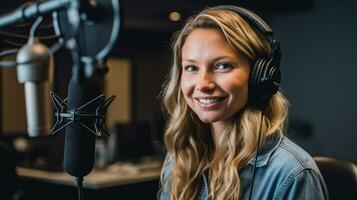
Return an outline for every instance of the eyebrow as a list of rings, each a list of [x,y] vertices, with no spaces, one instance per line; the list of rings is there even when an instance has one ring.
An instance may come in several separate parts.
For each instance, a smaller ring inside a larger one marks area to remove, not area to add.
[[[218,60],[227,59],[233,60],[233,58],[229,56],[221,56],[217,57],[211,60],[210,62],[217,62]],[[183,61],[187,62],[190,62],[195,63],[196,61],[197,60],[193,59],[187,58],[189,59],[182,59],[182,63]]]
[[[197,61],[193,59],[182,59],[182,62],[186,61],[184,62],[191,62],[195,63]]]
[[[229,56],[220,56],[215,58],[211,61],[213,62],[217,62],[218,60],[227,59],[234,61],[233,60],[235,59]]]

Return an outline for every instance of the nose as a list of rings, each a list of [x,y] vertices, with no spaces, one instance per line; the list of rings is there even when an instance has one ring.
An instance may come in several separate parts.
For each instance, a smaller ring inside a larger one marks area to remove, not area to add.
[[[216,85],[212,76],[213,75],[208,72],[202,72],[200,76],[198,82],[197,80],[196,86],[197,90],[201,91],[202,92],[209,92],[214,90],[216,86]]]

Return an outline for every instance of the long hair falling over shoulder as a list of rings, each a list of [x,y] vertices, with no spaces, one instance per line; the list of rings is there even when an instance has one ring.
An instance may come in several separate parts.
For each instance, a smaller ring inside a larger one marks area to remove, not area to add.
[[[212,138],[208,124],[201,122],[185,101],[180,87],[181,69],[181,56],[182,48],[186,38],[196,28],[211,28],[219,30],[224,36],[230,46],[248,59],[252,63],[258,59],[256,58],[270,56],[271,50],[268,42],[260,33],[255,31],[250,25],[237,14],[231,11],[211,8],[203,11],[196,16],[189,19],[183,29],[176,34],[172,44],[173,54],[173,61],[170,72],[162,92],[164,107],[169,117],[164,139],[168,154],[167,159],[171,159],[172,167],[167,179],[161,179],[162,184],[167,184],[169,191],[169,200],[179,200],[196,199],[200,191],[200,181],[203,173],[207,170],[209,174],[209,196],[213,199],[221,200],[240,199],[242,195],[242,185],[239,174],[240,170],[245,167],[254,154],[258,140],[258,127],[260,123],[260,115],[262,111],[253,107],[247,107],[232,117],[230,125],[226,127],[218,143],[217,148],[213,146]],[[261,141],[261,146],[272,134],[283,134],[288,110],[288,102],[280,91],[270,99],[263,117]],[[214,152],[220,156],[213,157]]]

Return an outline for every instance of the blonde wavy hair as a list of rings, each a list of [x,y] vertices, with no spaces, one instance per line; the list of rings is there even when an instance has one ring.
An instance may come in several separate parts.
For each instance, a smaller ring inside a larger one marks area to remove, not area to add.
[[[259,125],[262,119],[260,146],[264,145],[267,139],[275,134],[283,134],[288,111],[288,102],[280,91],[273,95],[265,109],[264,117],[261,118],[262,111],[254,107],[246,106],[230,119],[230,123],[222,133],[218,145],[214,146],[213,141],[208,124],[203,123],[189,107],[185,101],[180,87],[181,65],[181,53],[186,37],[196,28],[213,28],[219,30],[225,37],[230,46],[249,60],[252,65],[259,57],[265,57],[271,54],[270,46],[266,38],[254,29],[236,13],[231,11],[213,8],[209,8],[203,11],[196,16],[189,19],[183,29],[177,33],[172,43],[173,55],[173,61],[169,75],[162,91],[164,107],[168,115],[168,121],[164,140],[168,155],[164,165],[172,161],[172,167],[166,180],[161,174],[161,184],[168,186],[170,200],[181,200],[196,199],[200,193],[202,176],[207,170],[209,177],[209,197],[218,200],[240,199],[242,195],[242,183],[240,179],[239,171],[246,166],[255,153],[258,140]],[[213,153],[221,155],[213,157]]]

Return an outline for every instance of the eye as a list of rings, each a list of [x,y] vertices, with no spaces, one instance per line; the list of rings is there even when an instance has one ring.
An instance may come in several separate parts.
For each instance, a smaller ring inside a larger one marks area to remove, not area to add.
[[[230,71],[233,67],[233,65],[229,63],[219,63],[215,66],[215,70],[217,71],[221,71],[225,72]]]
[[[186,65],[188,66],[184,66],[184,70],[188,72],[193,72],[198,70],[198,67],[197,67],[193,65]]]

